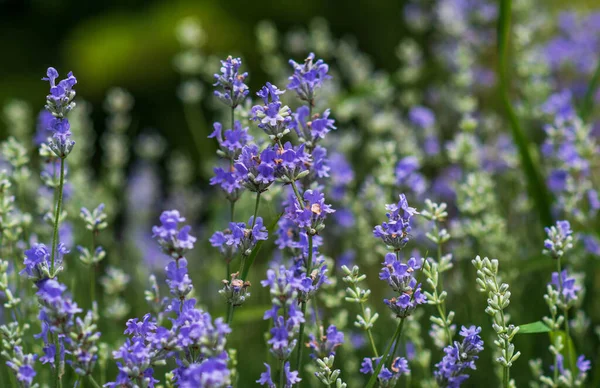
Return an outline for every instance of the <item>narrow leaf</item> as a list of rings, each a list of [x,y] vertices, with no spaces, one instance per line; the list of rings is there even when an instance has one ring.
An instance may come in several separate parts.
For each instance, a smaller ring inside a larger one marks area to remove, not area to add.
[[[552,330],[542,322],[540,321],[522,325],[519,326],[519,330],[518,334],[527,334],[544,333],[549,332]]]

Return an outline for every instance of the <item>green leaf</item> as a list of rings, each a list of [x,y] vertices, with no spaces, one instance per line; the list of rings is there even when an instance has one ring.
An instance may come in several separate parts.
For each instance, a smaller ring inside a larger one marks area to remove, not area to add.
[[[265,240],[260,240],[256,245],[250,255],[247,259],[241,278],[242,280],[246,280],[248,273],[260,250]],[[277,216],[273,222],[268,228],[268,232],[269,236],[271,236],[278,222],[283,215],[283,212]]]
[[[541,321],[531,323],[522,325],[519,326],[519,330],[518,334],[532,334],[550,332],[552,330]]]

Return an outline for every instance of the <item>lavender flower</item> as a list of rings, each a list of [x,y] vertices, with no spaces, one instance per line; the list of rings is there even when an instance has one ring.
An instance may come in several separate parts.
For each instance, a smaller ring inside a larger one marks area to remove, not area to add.
[[[425,129],[433,127],[435,124],[435,116],[433,112],[429,109],[425,107],[421,106],[414,106],[409,112],[409,119],[413,124],[421,129]]]
[[[544,242],[544,248],[543,253],[553,258],[558,259],[562,257],[564,253],[573,247],[573,238],[572,236],[573,232],[570,227],[570,223],[567,221],[558,221],[555,226],[545,228],[546,233],[548,238]]]
[[[272,380],[271,375],[271,368],[269,364],[265,363],[266,371],[262,373],[261,372],[260,379],[255,381],[258,383],[263,386],[267,386],[269,388],[275,388],[276,386]]]
[[[560,292],[562,298],[565,304],[569,304],[577,300],[578,293],[581,289],[581,287],[577,285],[574,278],[568,277],[567,270],[563,270],[560,274],[560,280],[559,277],[558,272],[552,272],[552,280],[549,284],[552,288]]]
[[[230,168],[228,171],[218,167],[214,169],[215,176],[210,179],[210,184],[214,186],[218,185],[222,190],[225,194],[228,201],[232,202],[236,202],[240,197],[243,191],[243,184],[244,182],[242,178],[237,172],[237,171]]]
[[[234,123],[234,128],[223,131],[222,126],[218,121],[213,124],[214,131],[207,137],[216,139],[219,145],[218,155],[232,161],[238,157],[243,147],[249,143],[253,138],[248,133],[248,128],[242,128],[242,124],[237,119]]]
[[[315,57],[314,53],[310,53],[303,64],[299,64],[292,60],[289,61],[290,65],[295,69],[293,75],[289,77],[289,81],[288,88],[295,91],[301,100],[308,101],[312,106],[314,98],[314,93],[316,89],[321,88],[324,80],[331,78],[328,74],[329,66],[321,59],[320,59],[313,63]]]
[[[403,357],[398,357],[392,361],[391,367],[389,370],[386,365],[382,367],[379,373],[378,379],[381,388],[388,388],[395,387],[398,380],[404,374],[409,374],[410,370],[408,366],[408,361]],[[369,358],[364,358],[361,364],[360,372],[364,374],[373,374],[377,366],[381,360],[381,356],[373,359]]]
[[[336,211],[330,207],[332,206],[325,203],[324,194],[317,190],[306,190],[304,194],[304,207],[301,206],[295,201],[295,208],[293,212],[287,212],[286,217],[292,219],[300,228],[304,228],[311,236],[324,229],[324,221],[327,215]]]
[[[57,85],[56,80],[59,75],[55,68],[50,67],[47,71],[47,76],[41,79],[50,82],[50,94],[47,95],[45,108],[55,117],[50,124],[50,128],[53,133],[53,140],[50,144],[50,147],[57,156],[64,158],[70,153],[75,143],[71,139],[70,124],[66,116],[75,106],[73,100],[76,94],[73,88],[77,81],[71,72],[68,73],[67,78],[63,79]]]
[[[276,166],[274,161],[277,157],[277,150],[274,148],[267,148],[260,153],[257,145],[252,144],[244,147],[240,155],[235,163],[235,167],[237,174],[241,177],[243,185],[249,190],[255,192],[265,192],[275,179],[275,168]]]
[[[232,304],[234,306],[241,306],[250,296],[250,292],[248,292],[248,289],[251,285],[251,283],[238,278],[239,274],[238,272],[231,274],[231,281],[226,279],[222,280],[223,288],[219,290],[219,294],[223,295],[226,299],[228,304]]]
[[[410,259],[407,264],[402,264],[394,253],[388,253],[385,258],[384,265],[379,275],[381,280],[386,280],[393,291],[399,295],[389,299],[384,299],[384,302],[398,318],[404,318],[408,316],[415,310],[418,305],[426,303],[427,300],[421,289],[421,285],[417,283],[416,279],[414,278],[415,270],[420,269],[422,263],[413,258]]]
[[[69,253],[64,244],[59,243],[57,249],[55,261],[55,274],[50,274],[51,260],[51,254],[48,248],[43,244],[33,244],[31,248],[25,251],[25,257],[24,262],[25,268],[20,271],[20,275],[24,275],[38,285],[45,280],[54,277],[58,272],[62,271],[62,259],[65,254]]]
[[[342,345],[344,341],[344,333],[338,330],[335,325],[330,325],[324,335],[323,330],[323,326],[320,327],[320,335],[317,339],[313,334],[309,334],[309,341],[307,345],[314,351],[309,355],[313,358],[322,358],[335,355],[336,348]]]
[[[253,216],[249,219],[248,224],[242,223],[230,223],[229,228],[224,231],[218,231],[214,233],[210,240],[212,246],[218,247],[225,258],[231,260],[237,252],[241,252],[243,255],[247,256],[251,254],[252,250],[258,241],[267,240],[268,234],[261,217],[257,217],[255,222]]]
[[[294,120],[292,121],[291,126],[296,132],[301,142],[306,143],[308,148],[310,149],[314,148],[318,141],[325,138],[326,135],[332,130],[336,129],[334,120],[329,118],[330,113],[329,109],[325,110],[322,115],[316,114],[309,118],[310,110],[308,106],[300,106],[293,115]]]
[[[241,59],[229,56],[221,62],[220,74],[215,74],[214,77],[216,80],[215,86],[220,86],[223,91],[214,91],[215,96],[226,105],[234,108],[244,101],[249,92],[248,87],[244,82],[249,73],[239,73],[239,68],[241,67],[242,63]]]
[[[408,188],[416,194],[421,195],[426,191],[426,185],[425,178],[418,171],[420,167],[420,164],[417,158],[412,156],[408,156],[400,160],[396,166],[395,172],[397,185]]]
[[[179,211],[175,210],[165,211],[160,216],[161,225],[152,227],[153,237],[159,244],[165,253],[174,258],[182,257],[187,250],[193,249],[196,238],[189,234],[191,227],[188,225],[179,228],[179,223],[184,222],[185,218],[180,216]]]
[[[278,96],[282,94],[286,91],[279,90],[275,85],[268,83],[256,94],[263,99],[264,105],[256,105],[252,107],[251,114],[251,120],[259,122],[258,126],[268,135],[271,140],[278,140],[290,132],[290,128],[292,120],[292,114],[291,110],[287,105],[283,105]]]
[[[396,204],[390,204],[386,205],[388,222],[383,222],[382,224],[375,227],[373,232],[375,237],[380,238],[387,245],[394,248],[395,250],[399,250],[405,246],[409,240],[411,228],[410,221],[412,216],[418,213],[415,208],[409,207],[407,200],[404,194],[400,194],[400,201]]]
[[[465,372],[469,369],[476,370],[475,361],[479,358],[478,355],[483,349],[483,342],[479,334],[482,328],[473,326],[467,328],[463,326],[459,334],[463,337],[462,343],[455,341],[453,345],[450,345],[444,348],[445,357],[436,365],[436,369],[434,375],[440,387],[460,387],[469,377]]]
[[[219,388],[229,386],[231,373],[227,365],[227,358],[221,358],[213,357],[198,363],[194,363],[187,367],[178,379],[179,387],[184,388],[195,388],[199,387],[206,388]]]
[[[15,373],[17,380],[21,383],[19,387],[28,388],[33,385],[33,380],[36,375],[34,364],[38,357],[36,354],[24,354],[21,346],[14,346],[14,356],[5,363]]]

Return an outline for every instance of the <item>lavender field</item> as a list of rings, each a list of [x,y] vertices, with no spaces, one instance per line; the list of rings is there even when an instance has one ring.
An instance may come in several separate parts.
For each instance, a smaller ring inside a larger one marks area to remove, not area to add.
[[[539,0],[415,0],[395,2],[271,2],[109,1],[105,4],[21,2],[0,1],[0,106],[0,387],[182,387],[370,387],[600,387],[600,240],[600,4],[578,0],[569,5]]]

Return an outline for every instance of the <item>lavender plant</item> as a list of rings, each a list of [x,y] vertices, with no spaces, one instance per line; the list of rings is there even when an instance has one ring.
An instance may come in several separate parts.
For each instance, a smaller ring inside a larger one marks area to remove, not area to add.
[[[0,372],[0,386],[223,387],[380,386],[454,387],[489,384],[511,387],[528,383],[532,387],[597,386],[600,376],[595,369],[599,327],[592,296],[600,245],[598,234],[598,145],[596,104],[599,68],[594,54],[600,42],[597,13],[586,16],[563,12],[557,19],[539,2],[440,1],[430,4],[410,0],[402,8],[407,33],[396,48],[397,66],[383,70],[349,38],[338,39],[323,18],[281,34],[269,20],[256,25],[258,56],[213,57],[212,24],[185,17],[175,31],[180,50],[172,61],[180,79],[177,91],[193,144],[188,151],[174,147],[155,130],[136,130],[139,105],[122,87],[109,89],[105,102],[106,121],[98,139],[90,117],[91,105],[75,95],[77,80],[71,72],[62,81],[53,67],[43,79],[51,84],[44,110],[34,119],[32,105],[22,101],[11,101],[2,112],[7,134],[0,145],[0,353],[6,365]],[[472,284],[487,297],[484,309],[473,293]],[[497,85],[502,111],[493,101]],[[255,72],[251,65],[260,62],[263,72]],[[496,53],[488,42],[499,39]],[[249,72],[260,87],[254,91]],[[215,92],[204,93],[210,82]],[[531,301],[543,297],[545,305]]]

